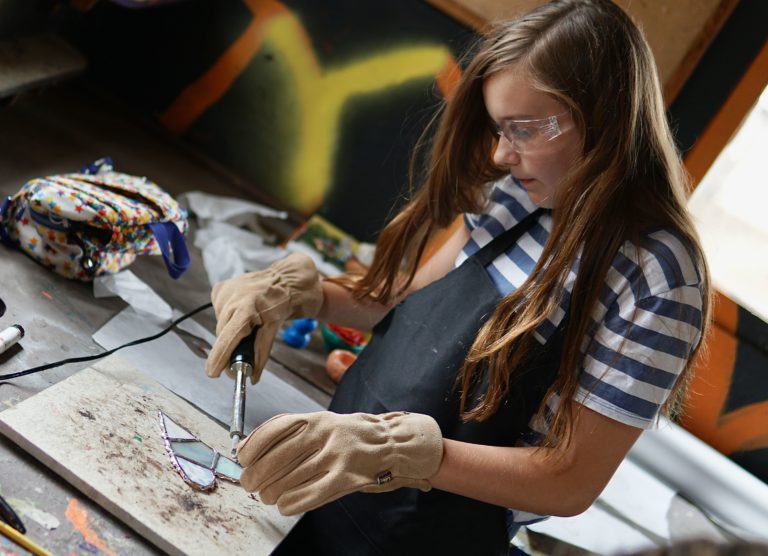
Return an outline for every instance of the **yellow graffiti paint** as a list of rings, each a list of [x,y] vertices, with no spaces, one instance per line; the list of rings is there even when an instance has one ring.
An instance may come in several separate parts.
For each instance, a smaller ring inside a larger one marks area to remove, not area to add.
[[[185,89],[160,117],[163,124],[175,133],[184,133],[198,117],[219,100],[252,58],[267,44],[275,53],[275,63],[284,65],[280,69],[286,76],[291,88],[286,91],[294,108],[288,116],[297,119],[289,124],[298,131],[291,146],[291,159],[281,161],[285,166],[284,171],[275,172],[282,199],[304,213],[311,213],[320,205],[331,183],[336,149],[340,133],[340,118],[346,102],[359,95],[378,94],[413,80],[433,78],[457,67],[448,49],[441,45],[416,45],[402,46],[365,56],[337,67],[322,68],[318,63],[302,23],[281,3],[271,0],[243,0],[253,14],[253,19],[244,32],[208,71]]]
[[[436,76],[451,59],[450,51],[442,46],[418,46],[397,48],[334,68],[323,69],[319,68],[311,51],[307,51],[304,42],[297,39],[298,23],[292,15],[284,14],[270,20],[265,30],[265,41],[281,54],[280,61],[287,64],[296,100],[300,131],[293,149],[293,159],[287,162],[290,168],[286,192],[292,204],[304,212],[311,212],[321,203],[331,181],[335,149],[338,141],[340,116],[346,102],[354,96],[381,92],[391,87],[396,87],[414,79],[421,79]]]

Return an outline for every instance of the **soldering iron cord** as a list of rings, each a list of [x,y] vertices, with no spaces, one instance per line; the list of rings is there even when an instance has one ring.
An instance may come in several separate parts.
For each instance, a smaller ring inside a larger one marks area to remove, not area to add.
[[[102,358],[110,355],[121,349],[152,341],[166,334],[183,321],[202,311],[212,307],[212,303],[207,303],[199,307],[171,322],[171,324],[163,330],[153,335],[135,340],[116,347],[101,353],[87,356],[70,358],[46,364],[14,373],[0,375],[0,380],[7,380],[21,377],[71,363],[86,362]]]

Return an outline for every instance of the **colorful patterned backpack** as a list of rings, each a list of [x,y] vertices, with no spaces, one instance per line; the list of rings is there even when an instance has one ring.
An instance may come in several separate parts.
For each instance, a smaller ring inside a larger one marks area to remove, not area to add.
[[[115,273],[129,265],[139,254],[161,254],[172,278],[179,278],[189,266],[190,260],[184,237],[187,228],[186,211],[167,193],[154,183],[144,178],[113,171],[111,160],[106,157],[77,173],[57,175],[29,180],[16,195],[7,198],[0,209],[0,239],[17,247],[42,265],[68,278],[88,281],[99,275]]]

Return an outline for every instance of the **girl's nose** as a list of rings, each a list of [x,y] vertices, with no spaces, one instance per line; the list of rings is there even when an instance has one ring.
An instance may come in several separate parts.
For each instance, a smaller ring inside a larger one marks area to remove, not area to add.
[[[493,155],[493,160],[494,164],[501,167],[512,166],[519,164],[520,160],[520,155],[514,149],[512,144],[502,135],[500,135],[496,148]]]

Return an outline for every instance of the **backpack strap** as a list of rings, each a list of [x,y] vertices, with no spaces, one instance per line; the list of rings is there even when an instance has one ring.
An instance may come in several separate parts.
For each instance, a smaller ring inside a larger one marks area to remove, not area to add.
[[[148,224],[154,235],[171,278],[177,279],[189,268],[191,261],[184,237],[176,225],[172,222],[160,222],[156,223]]]
[[[3,201],[0,207],[0,241],[9,245],[12,245],[12,241],[8,235],[5,222],[7,212],[13,197],[7,196]]]

